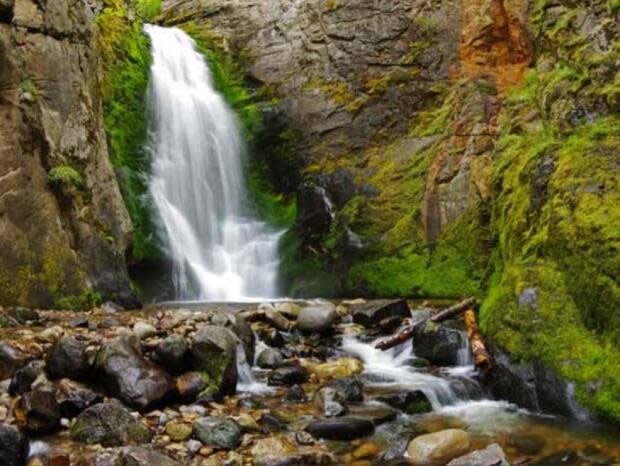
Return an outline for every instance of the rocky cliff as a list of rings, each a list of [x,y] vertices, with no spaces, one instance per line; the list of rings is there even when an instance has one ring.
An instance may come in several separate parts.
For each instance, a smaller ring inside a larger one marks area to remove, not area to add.
[[[103,125],[101,94],[101,62],[95,25],[98,3],[74,0],[35,1],[29,0],[1,0],[0,6],[0,194],[0,304],[5,305],[17,304],[45,307],[79,307],[92,305],[102,298],[110,298],[129,305],[136,305],[127,274],[125,254],[131,244],[132,228],[110,161]]]

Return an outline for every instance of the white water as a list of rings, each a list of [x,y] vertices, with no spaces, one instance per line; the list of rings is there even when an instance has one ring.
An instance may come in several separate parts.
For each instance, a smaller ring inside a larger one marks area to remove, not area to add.
[[[179,29],[147,25],[144,30],[151,38],[152,62],[149,94],[152,119],[151,169],[150,192],[161,222],[161,228],[174,264],[173,277],[177,299],[188,301],[244,301],[278,297],[278,245],[281,232],[274,231],[257,219],[249,201],[243,169],[245,150],[236,116],[215,89],[210,71],[202,55],[197,52],[193,40]]]

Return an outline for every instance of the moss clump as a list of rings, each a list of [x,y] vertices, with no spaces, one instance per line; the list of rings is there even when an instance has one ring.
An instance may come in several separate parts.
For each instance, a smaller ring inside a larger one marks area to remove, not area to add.
[[[48,174],[48,182],[54,185],[60,185],[73,186],[81,189],[84,185],[84,177],[74,168],[67,165],[61,165],[51,169]]]
[[[161,9],[161,0],[135,0],[135,7],[137,12],[144,20],[149,21],[153,19],[160,13]]]

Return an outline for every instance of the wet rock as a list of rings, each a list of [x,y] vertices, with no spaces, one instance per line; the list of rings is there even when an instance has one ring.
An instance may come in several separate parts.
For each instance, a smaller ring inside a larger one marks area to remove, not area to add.
[[[301,452],[285,438],[275,437],[258,440],[251,450],[252,457],[254,458],[254,466],[277,466],[326,465],[334,463],[334,458],[329,454],[323,451],[306,449]]]
[[[371,434],[374,430],[374,426],[371,420],[350,416],[344,416],[327,419],[323,419],[312,422],[304,429],[315,437],[330,440],[341,440],[346,441],[364,437]]]
[[[180,335],[170,335],[159,344],[155,352],[155,358],[156,362],[165,368],[169,372],[173,374],[179,374],[184,372],[187,368],[187,359],[189,347],[184,337]]]
[[[477,450],[468,454],[455,459],[449,462],[447,466],[510,466],[502,449],[496,442],[481,450]]]
[[[540,453],[545,446],[545,440],[537,435],[529,434],[521,434],[517,433],[512,435],[508,441],[508,445],[517,449],[520,454],[529,455],[536,455]]]
[[[331,330],[339,317],[333,305],[329,304],[317,305],[305,307],[301,310],[297,319],[297,328],[303,332],[310,333],[316,332],[321,333]]]
[[[299,365],[285,365],[271,371],[268,378],[268,384],[272,386],[289,386],[304,383],[309,380],[309,372],[303,367]]]
[[[457,330],[428,321],[424,325],[416,326],[413,335],[413,343],[416,355],[429,361],[434,365],[445,366],[452,366],[457,364],[459,350],[464,344],[465,337],[463,333]]]
[[[14,411],[18,425],[27,432],[37,434],[44,434],[51,433],[59,427],[62,416],[60,407],[55,397],[54,392],[46,390],[36,390],[26,393],[16,400]]]
[[[231,450],[236,448],[240,444],[242,434],[240,426],[234,421],[230,419],[224,419],[212,417],[200,418],[192,424],[192,433],[193,437],[200,441],[206,446],[217,449],[227,449]]]
[[[78,415],[87,408],[103,400],[103,396],[87,387],[69,379],[63,379],[56,385],[56,399],[60,406],[62,416],[66,418],[72,418]]]
[[[183,399],[187,401],[194,401],[198,396],[207,386],[206,382],[201,374],[197,372],[189,372],[184,374],[177,379],[176,384],[177,390],[181,397]]]
[[[359,359],[348,357],[320,364],[316,364],[307,360],[301,360],[301,364],[311,373],[316,375],[320,381],[325,381],[336,378],[341,378],[350,377],[362,373],[364,369],[363,363]]]
[[[579,466],[582,464],[577,453],[573,451],[569,450],[566,450],[547,456],[542,459],[528,464],[534,466],[558,466],[562,465],[571,466]]]
[[[191,436],[192,432],[192,426],[179,422],[175,421],[171,421],[166,424],[165,429],[166,434],[175,442],[181,442],[187,440]]]
[[[432,405],[424,393],[418,389],[414,391],[401,391],[382,395],[376,398],[380,401],[411,415],[426,413],[432,411]]]
[[[342,416],[348,412],[346,405],[346,399],[342,392],[330,387],[321,387],[316,394],[314,399],[315,403],[319,408],[325,417],[331,417]]]
[[[96,357],[95,366],[102,375],[104,384],[112,394],[138,409],[145,409],[161,401],[169,395],[174,388],[174,383],[168,374],[159,367],[142,357],[138,350],[123,336],[104,342]]]
[[[197,333],[191,348],[192,362],[193,369],[203,372],[207,374],[216,390],[218,395],[234,395],[236,388],[238,375],[237,368],[236,338],[232,332],[223,326],[203,326]]]
[[[274,309],[288,318],[297,319],[301,311],[302,307],[295,303],[291,302],[283,302],[274,304]]]
[[[109,329],[113,328],[118,327],[121,325],[119,320],[116,319],[112,317],[106,317],[100,322],[99,327],[105,329]]]
[[[156,451],[149,447],[129,447],[122,450],[120,454],[120,461],[116,463],[120,466],[179,466],[179,462],[170,458],[162,453]]]
[[[383,320],[393,318],[401,319],[410,317],[411,313],[408,305],[405,300],[381,300],[377,301],[372,301],[353,305],[351,311],[354,323],[369,327],[378,326]]]
[[[350,410],[352,416],[363,419],[366,419],[372,422],[375,426],[395,420],[398,415],[398,411],[388,407],[373,405],[359,405],[357,406],[352,406]]]
[[[278,348],[282,348],[286,343],[283,336],[277,329],[271,327],[261,326],[257,328],[257,334],[260,340],[267,344],[268,346]]]
[[[0,465],[7,466],[22,466],[26,464],[29,448],[29,442],[25,435],[13,427],[0,423]]]
[[[69,326],[73,328],[88,328],[89,324],[89,323],[88,319],[84,316],[80,315],[74,317],[69,320]]]
[[[150,324],[143,321],[139,321],[134,324],[133,331],[137,338],[141,340],[155,336],[158,332],[156,328]]]
[[[255,432],[260,430],[260,426],[256,421],[250,414],[244,413],[240,413],[239,416],[234,417],[234,419],[241,427],[243,432]]]
[[[252,328],[247,321],[238,314],[228,313],[220,313],[213,319],[213,323],[217,325],[224,326],[230,329],[238,339],[243,347],[245,354],[246,361],[253,362],[255,357],[255,353],[256,339]]]
[[[28,361],[28,356],[17,349],[0,340],[0,380],[3,380],[11,378],[15,370],[23,366]]]
[[[307,399],[306,395],[303,389],[300,385],[294,385],[286,392],[285,400],[291,403],[306,403]]]
[[[70,431],[71,438],[76,441],[87,444],[100,444],[106,447],[111,447],[132,444],[141,444],[150,441],[150,434],[147,428],[135,419],[127,409],[117,402],[97,404],[88,408],[78,416]]]
[[[54,327],[47,328],[40,333],[36,335],[36,339],[41,342],[54,344],[62,337],[64,333],[64,329],[60,326],[52,326]]]
[[[47,357],[47,372],[51,378],[56,379],[67,377],[79,379],[86,375],[89,368],[86,355],[86,345],[73,337],[66,336],[61,338],[55,343]]]
[[[360,402],[364,400],[363,391],[363,383],[356,377],[345,377],[341,378],[336,378],[329,381],[325,384],[326,387],[330,387],[340,392],[346,401],[353,402]]]
[[[276,348],[267,347],[262,350],[258,355],[256,363],[260,368],[266,369],[270,369],[275,368],[282,364],[284,359],[281,353]]]
[[[116,313],[124,310],[124,307],[119,304],[116,303],[111,301],[106,301],[101,307],[102,311],[109,314],[114,314]]]
[[[468,433],[459,429],[449,429],[443,431],[422,435],[415,438],[409,443],[407,450],[410,462],[413,464],[420,465],[447,462],[466,453],[470,449],[471,443],[471,439]]]
[[[16,370],[14,373],[9,386],[9,394],[12,396],[20,395],[31,390],[32,385],[38,378],[44,374],[45,364],[42,360],[33,360],[21,368]]]
[[[79,462],[79,466],[118,466],[118,462],[120,453],[118,450],[107,450],[103,451],[90,454],[86,454],[81,457],[81,461]]]
[[[270,324],[276,328],[281,331],[287,332],[292,328],[292,324],[289,320],[276,310],[272,308],[268,308],[264,310],[265,314],[265,318]]]
[[[35,322],[39,321],[39,316],[38,312],[32,309],[21,307],[10,307],[5,310],[3,314],[16,322],[21,325],[25,325],[29,322]]]

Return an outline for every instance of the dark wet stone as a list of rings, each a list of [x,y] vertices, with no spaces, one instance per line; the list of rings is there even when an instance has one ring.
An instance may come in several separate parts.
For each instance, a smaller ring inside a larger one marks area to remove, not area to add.
[[[261,351],[258,355],[256,363],[258,367],[265,369],[272,369],[277,367],[281,365],[284,359],[281,352],[274,348],[268,347]]]
[[[602,450],[593,446],[587,446],[577,454],[582,459],[594,465],[608,466],[614,464],[614,460]]]
[[[179,466],[179,462],[162,453],[156,451],[149,447],[128,447],[121,450],[119,461],[116,463],[122,466]]]
[[[258,422],[262,427],[271,432],[277,432],[285,430],[287,428],[285,423],[279,418],[273,414],[269,412],[262,415]]]
[[[25,365],[28,359],[28,356],[17,349],[4,342],[0,341],[0,380],[10,379],[15,371]]]
[[[17,396],[30,391],[33,383],[36,379],[44,373],[45,363],[40,360],[33,360],[21,368],[16,370],[14,373],[9,386],[9,394],[12,396]]]
[[[69,326],[73,328],[87,328],[89,327],[89,323],[88,319],[84,316],[80,315],[74,317],[69,320]]]
[[[380,329],[383,334],[387,334],[395,332],[401,325],[404,319],[400,316],[393,316],[381,320],[378,324],[378,329]]]
[[[483,449],[472,452],[450,461],[447,466],[510,466],[502,449],[496,442]]]
[[[180,374],[187,370],[187,359],[189,347],[184,337],[180,335],[170,335],[159,344],[155,352],[155,361],[162,366],[172,374]]]
[[[106,317],[100,322],[99,327],[104,329],[108,329],[120,326],[120,322],[116,319],[111,317]]]
[[[297,328],[303,332],[311,333],[315,332],[320,333],[330,331],[339,318],[334,306],[331,304],[327,304],[323,305],[315,305],[306,307],[301,310],[297,320]]]
[[[269,327],[261,327],[257,329],[257,333],[260,340],[264,341],[269,347],[281,348],[287,343],[282,335],[277,329]]]
[[[57,384],[56,391],[56,398],[60,406],[62,416],[66,418],[73,418],[89,407],[103,400],[103,395],[94,391],[87,387],[69,379],[63,379]]]
[[[411,312],[407,303],[405,300],[381,300],[377,301],[370,301],[366,303],[353,305],[351,312],[354,323],[369,327],[378,326],[382,320],[392,318],[398,318],[402,319],[410,316]]]
[[[127,409],[117,402],[97,404],[88,408],[79,415],[71,429],[70,434],[72,439],[79,442],[89,444],[100,444],[106,447],[111,447],[132,444],[140,444],[148,442],[151,436],[147,428],[135,419]]]
[[[15,416],[20,427],[28,432],[36,434],[46,434],[55,431],[60,425],[62,414],[54,392],[43,390],[35,390],[26,393],[17,399],[15,410]]]
[[[254,361],[255,353],[256,339],[253,330],[247,321],[239,315],[231,312],[219,312],[213,316],[212,321],[214,325],[226,327],[231,330],[238,339],[243,347],[245,355],[247,361]]]
[[[326,383],[325,386],[333,388],[341,393],[346,401],[353,402],[360,402],[364,400],[363,389],[363,385],[358,377],[345,377],[341,378],[333,379]]]
[[[285,398],[286,401],[292,403],[306,403],[307,399],[306,395],[303,389],[300,385],[293,385],[287,392]]]
[[[177,379],[176,384],[177,390],[182,399],[186,401],[193,401],[206,389],[206,383],[200,373],[196,372],[189,372],[184,374]]]
[[[236,337],[229,329],[219,326],[208,325],[201,328],[197,333],[191,348],[192,360],[192,368],[198,371],[205,372],[209,377],[212,383],[216,388],[219,395],[234,395],[236,388],[238,375],[237,368],[237,350]]]
[[[29,443],[27,438],[18,430],[13,427],[0,423],[0,465],[5,466],[24,466],[27,460],[29,448]]]
[[[315,437],[330,440],[339,440],[346,441],[364,437],[371,434],[374,430],[374,425],[372,421],[368,419],[351,416],[343,416],[334,418],[317,420],[311,423],[304,429]]]
[[[344,394],[332,387],[325,386],[317,391],[314,399],[315,403],[325,417],[333,417],[345,415],[348,411],[346,404],[346,398]]]
[[[29,322],[37,322],[40,318],[38,312],[32,309],[21,307],[11,307],[4,310],[5,315],[17,322],[18,324],[23,325],[27,324]]]
[[[50,377],[54,379],[59,379],[64,377],[78,379],[85,376],[89,368],[85,351],[87,345],[70,336],[65,336],[56,342],[47,357],[47,371]]]
[[[240,444],[242,432],[240,426],[234,421],[230,419],[224,419],[212,417],[200,418],[192,424],[192,433],[193,437],[200,441],[206,446],[217,449],[226,449],[230,450],[234,449]]]
[[[288,365],[279,367],[271,371],[268,378],[268,384],[272,386],[289,386],[304,383],[309,379],[309,373],[305,368],[299,365]]]
[[[463,347],[466,336],[460,331],[438,324],[428,321],[424,325],[416,326],[413,335],[413,344],[416,355],[426,359],[435,365],[442,366],[452,366],[457,364],[458,360],[458,351]]]
[[[144,358],[135,347],[131,344],[127,338],[120,337],[104,342],[96,358],[95,365],[102,377],[105,385],[112,394],[138,409],[146,409],[162,401],[169,396],[174,388],[174,383],[168,374],[161,368]]]
[[[359,405],[350,407],[351,415],[357,418],[366,419],[372,422],[375,426],[395,420],[398,415],[398,411],[388,407],[367,405]]]
[[[381,401],[408,414],[412,415],[430,412],[432,411],[432,405],[424,393],[418,389],[414,391],[400,391],[379,396],[377,400]]]

